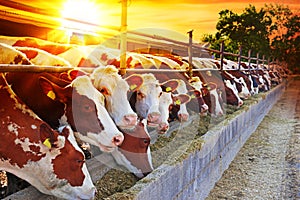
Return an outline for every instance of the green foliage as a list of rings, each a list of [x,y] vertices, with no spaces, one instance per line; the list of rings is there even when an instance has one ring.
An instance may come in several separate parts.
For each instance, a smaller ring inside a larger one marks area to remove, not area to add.
[[[219,12],[219,20],[216,25],[217,31],[215,35],[204,35],[203,41],[211,43],[211,48],[219,51],[221,42],[224,41],[225,45],[225,51],[238,54],[239,46],[242,46],[243,51],[241,55],[248,56],[248,50],[252,50],[252,57],[256,57],[256,54],[259,53],[261,58],[263,54],[267,57],[275,58],[278,60],[287,62],[290,68],[299,68],[300,58],[300,16],[293,14],[289,8],[282,5],[274,5],[270,4],[258,10],[254,6],[250,5],[244,9],[244,11],[240,14],[234,13],[233,11],[226,9]]]

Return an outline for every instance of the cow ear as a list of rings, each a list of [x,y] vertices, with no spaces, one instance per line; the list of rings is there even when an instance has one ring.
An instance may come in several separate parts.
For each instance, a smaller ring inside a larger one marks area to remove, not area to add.
[[[60,127],[62,128],[58,129],[60,133],[60,135],[62,135],[66,137],[66,138],[72,133],[74,132],[72,131],[71,127],[67,126],[63,126],[65,127]]]
[[[76,77],[81,76],[87,75],[88,74],[83,71],[75,69],[73,69],[68,71],[69,77],[71,80],[72,82],[75,78],[76,80]]]
[[[125,78],[125,79],[129,86],[131,92],[133,92],[139,89],[143,83],[144,81],[142,76],[137,74],[133,74],[129,76]]]
[[[163,90],[163,91],[168,92],[174,92],[177,88],[179,84],[177,80],[170,80],[168,81],[167,81],[161,84],[161,86]]]
[[[62,88],[49,80],[48,79],[44,77],[40,77],[39,79],[39,83],[42,90],[45,95],[46,95],[53,100],[57,101],[66,102],[66,95],[62,95],[65,93],[64,88]]]
[[[45,123],[42,123],[40,126],[39,135],[40,133],[40,139],[42,143],[46,146],[51,149],[54,145],[55,147],[55,143],[57,140],[58,134],[57,132],[50,128],[50,126]]]
[[[189,95],[185,94],[181,94],[173,96],[173,101],[176,105],[180,105],[186,103],[188,103],[191,99],[191,97]]]
[[[206,87],[202,87],[204,88],[201,88],[202,96],[204,96],[208,95],[209,91]]]
[[[63,72],[59,74],[59,78],[64,80],[67,81],[71,81],[67,72]]]
[[[188,93],[188,94],[191,98],[191,99],[195,98],[199,98],[201,96],[201,92],[197,90],[190,90]]]
[[[217,85],[214,83],[210,82],[205,85],[205,86],[209,91],[213,90],[217,88]]]

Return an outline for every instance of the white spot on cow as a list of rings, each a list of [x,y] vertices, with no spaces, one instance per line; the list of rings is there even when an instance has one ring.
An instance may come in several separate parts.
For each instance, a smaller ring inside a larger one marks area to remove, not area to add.
[[[31,126],[32,129],[37,129],[37,126],[33,124]]]
[[[7,126],[8,130],[9,131],[15,134],[16,135],[18,135],[18,130],[20,127],[20,126],[14,123],[11,123]]]

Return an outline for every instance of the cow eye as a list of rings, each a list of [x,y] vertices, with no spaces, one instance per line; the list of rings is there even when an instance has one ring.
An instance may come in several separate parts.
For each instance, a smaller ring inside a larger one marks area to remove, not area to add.
[[[76,163],[80,165],[83,165],[85,162],[85,160],[76,160]]]
[[[160,92],[159,97],[164,93]]]
[[[146,146],[150,144],[150,140],[145,138],[144,140],[143,138],[143,144]]]
[[[88,112],[93,110],[93,107],[91,105],[87,104],[83,105],[84,112],[85,111],[87,111]]]
[[[145,98],[145,95],[141,92],[137,92],[137,95],[141,98]]]

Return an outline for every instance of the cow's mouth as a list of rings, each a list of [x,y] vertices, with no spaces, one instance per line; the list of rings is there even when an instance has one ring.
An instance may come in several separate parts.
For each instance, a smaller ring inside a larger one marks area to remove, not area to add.
[[[113,146],[107,146],[102,144],[98,142],[98,147],[99,147],[101,151],[108,152],[110,153],[111,152],[115,150],[116,148],[116,146],[112,147]]]
[[[159,124],[147,121],[147,123],[148,127],[155,128],[159,126]]]

